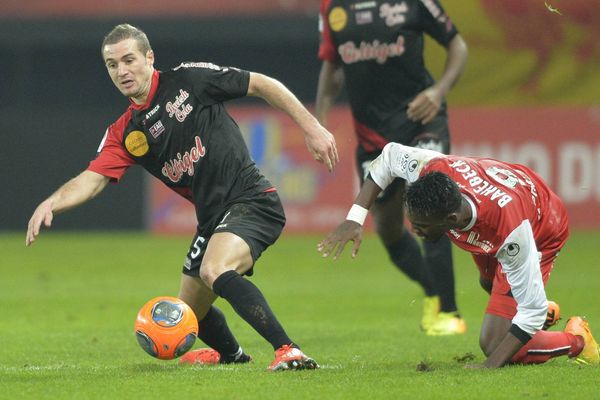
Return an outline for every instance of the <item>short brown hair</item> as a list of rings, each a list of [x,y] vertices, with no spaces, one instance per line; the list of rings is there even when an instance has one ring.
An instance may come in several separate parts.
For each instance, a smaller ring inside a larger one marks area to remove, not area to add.
[[[101,52],[103,56],[104,46],[117,43],[127,39],[133,39],[137,42],[138,48],[142,54],[146,55],[151,49],[149,41],[145,33],[140,29],[129,24],[121,24],[114,27],[105,37],[102,43]]]

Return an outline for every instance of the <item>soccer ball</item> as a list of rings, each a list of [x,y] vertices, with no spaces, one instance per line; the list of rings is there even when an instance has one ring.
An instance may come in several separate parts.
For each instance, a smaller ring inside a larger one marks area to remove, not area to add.
[[[136,337],[143,350],[154,357],[165,360],[169,360],[179,357],[188,351],[194,345],[198,332],[198,322],[193,310],[184,302],[176,297],[155,297],[143,305],[138,314],[134,325]]]

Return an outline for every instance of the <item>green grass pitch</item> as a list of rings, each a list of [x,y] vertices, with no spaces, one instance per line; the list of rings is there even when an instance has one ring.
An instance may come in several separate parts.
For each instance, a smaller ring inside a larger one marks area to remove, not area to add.
[[[179,367],[176,361],[157,361],[142,351],[134,338],[133,325],[138,308],[153,296],[177,294],[180,270],[190,237],[157,237],[135,233],[63,233],[43,232],[31,249],[24,246],[24,234],[0,234],[0,399],[306,399],[576,399],[593,399],[599,395],[600,367],[579,366],[562,357],[541,366],[509,367],[499,370],[466,370],[460,359],[473,354],[477,363],[484,360],[478,346],[479,329],[487,295],[478,287],[476,270],[467,254],[455,248],[458,302],[469,329],[465,336],[433,338],[424,336],[418,329],[422,295],[420,289],[390,265],[376,236],[366,236],[357,260],[346,255],[336,262],[322,259],[315,251],[319,236],[284,236],[258,261],[252,280],[261,288],[289,335],[323,366],[320,370],[270,373],[265,370],[273,357],[271,346],[242,321],[222,299],[216,302],[228,317],[229,324],[245,350],[255,358],[250,365],[211,367]],[[600,233],[575,232],[560,257],[547,287],[548,297],[562,305],[561,330],[569,315],[586,315],[596,336],[600,336],[600,266],[597,253]],[[425,362],[430,371],[418,371],[418,364]]]

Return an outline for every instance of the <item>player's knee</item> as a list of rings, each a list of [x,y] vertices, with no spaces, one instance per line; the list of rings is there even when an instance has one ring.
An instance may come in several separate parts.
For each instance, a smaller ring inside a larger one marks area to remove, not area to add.
[[[222,271],[214,265],[210,264],[203,264],[200,270],[200,278],[204,283],[204,284],[212,289],[214,281],[218,278]]]
[[[490,355],[493,351],[493,342],[490,337],[486,337],[486,335],[482,334],[479,339],[479,344],[482,351],[486,357],[489,357]]]

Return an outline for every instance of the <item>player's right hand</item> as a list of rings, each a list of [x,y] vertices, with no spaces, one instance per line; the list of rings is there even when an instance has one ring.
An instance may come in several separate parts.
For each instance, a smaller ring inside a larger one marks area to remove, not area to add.
[[[349,241],[353,241],[352,254],[353,259],[357,255],[362,239],[362,234],[363,230],[361,225],[356,222],[349,220],[345,220],[331,233],[317,245],[317,250],[321,253],[323,257],[328,257],[333,252],[335,252],[333,259],[336,260],[343,251],[345,246]]]
[[[329,172],[332,172],[339,160],[335,138],[330,132],[321,125],[317,125],[316,129],[307,131],[305,135],[305,141],[308,149],[316,161],[324,164],[328,168]]]
[[[43,222],[46,227],[50,227],[53,219],[52,203],[49,201],[44,201],[37,207],[28,223],[28,226],[25,245],[29,247],[39,234],[41,225]]]

